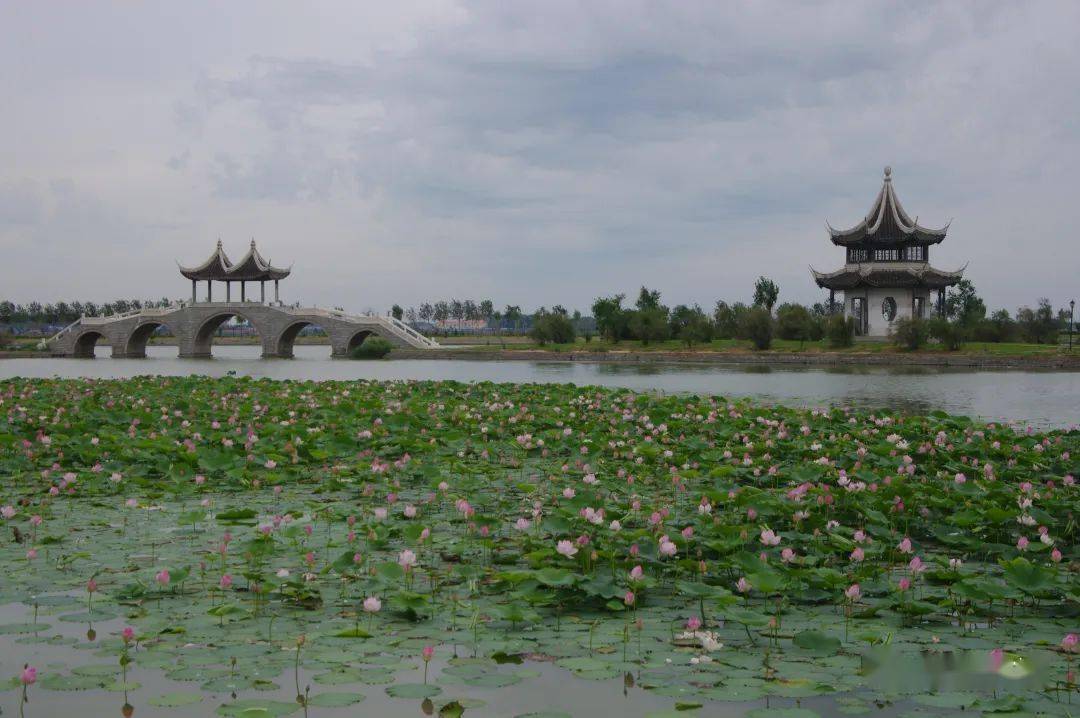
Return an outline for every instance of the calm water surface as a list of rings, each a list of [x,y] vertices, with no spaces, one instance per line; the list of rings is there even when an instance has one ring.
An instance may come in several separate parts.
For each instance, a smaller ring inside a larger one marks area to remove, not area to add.
[[[147,374],[224,376],[229,373],[276,379],[331,380],[366,379],[429,379],[466,381],[568,383],[753,398],[763,401],[805,406],[844,405],[923,412],[935,409],[991,420],[1013,420],[1037,425],[1070,426],[1080,422],[1080,371],[978,370],[931,367],[797,367],[770,365],[704,365],[448,360],[403,360],[368,362],[329,359],[329,346],[297,346],[295,360],[262,360],[257,346],[215,346],[215,360],[178,359],[176,347],[150,347],[148,359],[111,359],[103,347],[97,360],[55,359],[14,359],[0,361],[0,376],[121,378]]]

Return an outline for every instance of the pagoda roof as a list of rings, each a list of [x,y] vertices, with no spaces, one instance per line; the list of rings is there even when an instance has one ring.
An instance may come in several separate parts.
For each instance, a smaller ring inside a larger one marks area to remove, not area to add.
[[[200,281],[211,280],[226,280],[229,268],[233,265],[224,252],[221,240],[219,239],[213,252],[203,263],[194,267],[179,266],[181,274],[186,278]]]
[[[180,266],[181,274],[186,278],[199,281],[259,281],[283,279],[291,273],[291,268],[276,268],[258,252],[254,240],[251,241],[249,251],[234,265],[223,251],[222,243],[219,239],[215,250],[203,263],[195,267]]]
[[[846,246],[866,244],[888,245],[905,244],[937,244],[944,240],[950,224],[938,229],[927,228],[919,224],[917,217],[913,219],[907,214],[896,195],[891,176],[891,167],[885,167],[882,187],[871,209],[861,222],[850,229],[840,230],[834,228],[826,222],[831,240],[836,245]]]
[[[278,268],[273,266],[269,260],[263,258],[258,251],[254,240],[252,240],[248,252],[228,270],[226,279],[240,281],[278,280],[287,277],[291,272],[291,268]]]
[[[951,272],[936,269],[925,263],[890,263],[884,264],[867,263],[855,265],[848,265],[836,271],[828,273],[818,272],[810,267],[811,272],[818,286],[834,290],[845,290],[863,287],[923,287],[935,289],[951,286],[960,281],[966,266]]]

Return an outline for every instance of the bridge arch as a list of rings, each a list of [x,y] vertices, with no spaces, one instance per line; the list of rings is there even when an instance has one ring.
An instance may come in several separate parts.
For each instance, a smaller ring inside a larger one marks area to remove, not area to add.
[[[235,317],[245,320],[255,331],[263,343],[264,349],[263,354],[267,356],[266,345],[268,333],[260,323],[255,321],[243,311],[229,308],[212,314],[201,320],[196,326],[192,334],[186,356],[212,358],[212,347],[214,336],[218,329],[229,320]]]
[[[136,325],[123,340],[123,353],[115,355],[130,358],[145,358],[147,345],[149,340],[158,328],[163,327],[171,329],[165,322],[158,320],[147,320]]]
[[[314,327],[322,330],[327,335],[327,341],[331,342],[329,327],[317,321],[309,319],[297,319],[289,324],[279,333],[274,341],[275,356],[283,358],[294,358],[295,341],[304,329],[308,327]]]
[[[346,355],[351,355],[354,349],[358,347],[370,336],[380,336],[380,334],[370,329],[363,329],[351,334],[346,344]]]
[[[100,339],[108,337],[101,331],[96,329],[87,329],[78,335],[72,343],[72,351],[71,356],[79,358],[94,358],[96,345]]]

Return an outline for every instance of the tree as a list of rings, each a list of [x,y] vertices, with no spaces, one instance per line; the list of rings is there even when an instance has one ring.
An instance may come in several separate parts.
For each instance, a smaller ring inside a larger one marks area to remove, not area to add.
[[[529,336],[541,345],[545,345],[549,342],[561,344],[572,343],[576,336],[576,330],[568,315],[564,312],[548,312],[542,308],[534,314],[533,325],[529,332]]]
[[[760,275],[755,284],[753,300],[753,305],[763,307],[770,313],[777,300],[779,292],[778,286],[770,279]]]
[[[520,324],[523,314],[519,305],[506,305],[503,315],[505,320],[510,323],[512,328],[516,330],[520,328]]]
[[[1017,310],[1017,321],[1021,334],[1025,341],[1041,344],[1055,342],[1057,335],[1057,328],[1054,319],[1052,307],[1048,299],[1041,298],[1035,311],[1026,306]]]
[[[609,341],[616,342],[627,336],[629,321],[628,312],[622,305],[625,294],[617,294],[610,297],[600,297],[595,300],[592,306],[592,310],[599,333]]]
[[[961,279],[946,298],[945,305],[946,316],[959,322],[962,327],[972,327],[977,322],[985,317],[986,308],[982,299],[977,296],[973,283],[966,279]]]
[[[750,339],[758,350],[768,350],[771,346],[773,327],[773,320],[770,312],[763,306],[759,305],[754,307],[747,312],[744,321],[743,333]]]
[[[632,313],[629,328],[632,335],[646,345],[653,341],[664,340],[668,334],[668,314],[666,309],[662,307],[649,309],[639,310]]]
[[[678,305],[671,312],[669,322],[672,335],[684,343],[687,347],[691,347],[694,343],[703,343],[711,340],[713,332],[713,324],[698,305],[691,307],[684,305]]]
[[[638,298],[635,305],[638,311],[656,310],[660,308],[660,292],[657,290],[649,290],[643,285],[640,290]]]
[[[445,301],[439,301],[434,304],[432,316],[436,322],[442,322],[447,320],[450,315],[450,305]]]
[[[434,307],[429,303],[426,302],[421,304],[418,313],[419,318],[424,321],[431,321],[434,317]]]
[[[404,311],[402,307],[398,304],[394,304],[391,309],[391,313],[394,318],[400,321],[404,315]]]
[[[482,318],[490,322],[495,313],[494,306],[491,299],[484,299],[479,304],[479,311]]]
[[[777,308],[776,317],[776,326],[777,334],[780,339],[805,341],[810,338],[811,333],[812,317],[810,311],[801,304],[791,303],[784,303]]]

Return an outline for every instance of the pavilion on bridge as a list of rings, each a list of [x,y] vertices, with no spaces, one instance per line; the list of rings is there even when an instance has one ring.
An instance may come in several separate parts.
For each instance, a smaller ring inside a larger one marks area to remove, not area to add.
[[[279,281],[291,274],[291,268],[282,269],[275,267],[259,253],[254,240],[251,241],[249,250],[243,258],[233,265],[223,250],[222,241],[218,240],[215,250],[202,264],[191,268],[180,266],[181,274],[192,281],[192,304],[197,302],[196,292],[197,282],[207,281],[206,302],[213,302],[212,283],[216,281],[224,282],[226,286],[225,302],[231,302],[231,283],[240,282],[240,302],[246,302],[246,282],[258,282],[260,286],[260,303],[266,303],[265,286],[267,281],[274,281],[274,303],[279,305]]]

